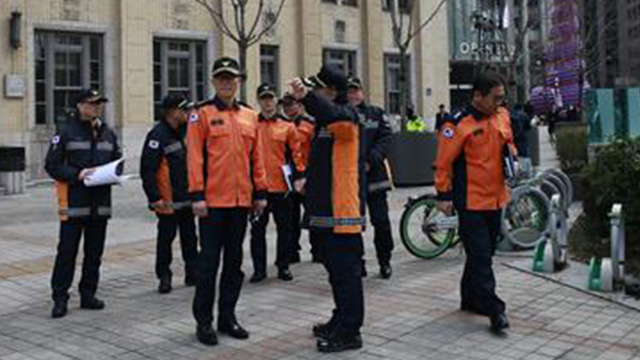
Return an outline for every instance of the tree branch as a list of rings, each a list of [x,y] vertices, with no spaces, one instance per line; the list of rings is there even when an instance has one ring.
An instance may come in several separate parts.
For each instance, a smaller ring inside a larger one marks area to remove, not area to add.
[[[248,42],[249,46],[250,46],[258,42],[262,37],[263,36],[275,26],[281,14],[286,0],[279,0],[281,1],[277,11],[276,12],[272,22],[269,24],[256,35],[253,40],[252,40]]]
[[[210,4],[208,0],[193,0],[198,4],[202,6],[207,10],[215,25],[218,30],[230,38],[235,42],[239,42],[238,38],[232,31],[229,27],[221,13],[214,8],[212,4]]]
[[[262,15],[264,4],[264,0],[260,0],[259,3],[257,12],[255,18],[251,27],[247,35],[247,39],[250,41],[253,40],[253,36],[255,35],[255,31],[259,22],[262,17]]]
[[[425,22],[424,22],[412,33],[408,34],[407,38],[405,42],[406,46],[408,47],[413,38],[419,34],[423,28],[425,28],[435,17],[443,6],[447,1],[448,0],[441,0],[440,2],[434,11]]]

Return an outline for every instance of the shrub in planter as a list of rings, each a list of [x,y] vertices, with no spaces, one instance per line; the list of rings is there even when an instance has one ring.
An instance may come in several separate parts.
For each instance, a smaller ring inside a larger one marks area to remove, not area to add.
[[[579,247],[587,250],[586,256],[609,256],[609,213],[613,204],[622,203],[626,227],[626,237],[627,253],[626,264],[628,272],[637,276],[640,275],[640,214],[640,138],[633,140],[617,140],[598,149],[594,161],[584,168],[585,183],[584,202],[584,214],[586,218],[583,224],[586,235],[581,241],[588,241],[590,244],[580,244]],[[593,254],[587,254],[590,250]],[[572,248],[577,246],[573,243]]]
[[[582,200],[584,178],[582,172],[588,161],[588,139],[587,128],[585,124],[577,123],[558,127],[556,134],[556,151],[560,164],[561,169],[571,178],[574,190],[576,200]]]

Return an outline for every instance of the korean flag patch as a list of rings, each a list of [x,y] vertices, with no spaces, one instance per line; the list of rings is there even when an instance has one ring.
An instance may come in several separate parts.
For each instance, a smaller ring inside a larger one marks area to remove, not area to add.
[[[192,113],[189,117],[189,122],[196,122],[200,119],[199,118],[198,114],[194,113]]]
[[[53,136],[51,142],[54,146],[55,145],[59,144],[60,140],[60,136],[56,135],[57,136]]]
[[[443,136],[447,139],[451,139],[453,138],[455,133],[453,128],[445,128],[443,131]]]
[[[158,149],[159,147],[159,142],[155,140],[150,140],[148,144],[149,148],[154,149]]]

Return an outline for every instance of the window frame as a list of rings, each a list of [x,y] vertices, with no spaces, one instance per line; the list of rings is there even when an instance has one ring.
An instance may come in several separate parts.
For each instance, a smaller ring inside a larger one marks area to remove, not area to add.
[[[385,109],[389,114],[398,115],[402,113],[402,108],[401,110],[402,103],[401,99],[399,100],[397,112],[392,107],[391,93],[390,84],[391,86],[390,64],[391,60],[396,61],[393,68],[398,70],[398,78],[400,75],[400,71],[401,65],[399,61],[401,55],[397,53],[384,53],[384,59],[383,63],[384,69],[384,87]],[[405,60],[407,64],[407,80],[409,83],[409,94],[406,95],[410,98],[408,99],[413,99],[412,82],[411,56],[410,54],[406,54]],[[401,93],[401,88],[399,87],[393,92]]]
[[[345,58],[347,63],[345,67],[347,77],[348,76],[358,76],[358,51],[354,49],[349,49],[333,47],[324,47],[322,50],[322,64],[327,65],[336,64],[336,62],[334,61],[329,62],[328,59],[331,53],[337,54],[341,54],[347,58]]]
[[[276,88],[276,92],[280,90],[280,48],[278,45],[270,44],[260,44],[260,84],[267,83]],[[268,61],[272,62],[274,67],[273,82],[266,81],[263,76],[263,63]],[[268,50],[274,52],[271,54],[266,54],[262,52]]]
[[[209,77],[207,46],[209,41],[197,38],[176,38],[161,36],[154,36],[152,40],[152,78],[153,112],[154,122],[159,120],[163,117],[162,106],[162,98],[171,92],[180,92],[186,95],[190,101],[199,101],[207,98],[209,91],[208,81]],[[175,79],[180,83],[183,79],[181,75],[180,60],[187,60],[187,83],[172,86],[171,63],[173,59],[177,60]]]
[[[34,72],[33,84],[34,88],[34,125],[39,126],[57,126],[65,121],[67,115],[75,109],[73,92],[78,92],[85,88],[94,88],[104,92],[105,82],[106,61],[104,51],[105,36],[101,33],[86,31],[52,30],[46,29],[34,29],[34,36],[33,40],[34,52],[33,66]],[[80,56],[77,70],[80,78],[78,83],[71,83],[71,76],[70,55]],[[63,110],[57,111],[56,99],[61,92],[64,96],[66,105]],[[56,70],[62,70],[67,78],[66,84],[58,84]],[[66,59],[61,69],[56,59],[62,54]],[[94,75],[92,70],[94,64],[98,72]]]

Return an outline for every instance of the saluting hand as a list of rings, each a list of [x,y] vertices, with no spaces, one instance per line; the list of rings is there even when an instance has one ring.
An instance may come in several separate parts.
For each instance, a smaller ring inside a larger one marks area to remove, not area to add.
[[[292,90],[291,92],[294,97],[298,100],[300,100],[304,98],[307,94],[308,93],[308,89],[304,84],[301,78],[295,78],[289,82],[289,84]]]

